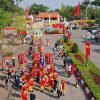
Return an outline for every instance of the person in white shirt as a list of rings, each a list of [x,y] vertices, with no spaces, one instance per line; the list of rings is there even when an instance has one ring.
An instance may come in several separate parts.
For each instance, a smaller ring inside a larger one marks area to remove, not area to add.
[[[68,64],[68,77],[70,77],[71,71],[71,64]]]
[[[58,72],[57,71],[57,66],[54,66],[54,71]]]

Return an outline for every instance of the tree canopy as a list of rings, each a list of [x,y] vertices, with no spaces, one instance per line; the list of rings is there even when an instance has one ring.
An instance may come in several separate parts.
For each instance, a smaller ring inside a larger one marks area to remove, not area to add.
[[[18,14],[22,15],[24,12],[25,11],[21,8],[20,8],[16,5],[15,4],[14,0],[0,0],[0,30],[5,27],[7,27],[11,25],[13,21],[14,15],[15,17],[17,13],[18,16]]]
[[[30,14],[35,14],[36,15],[40,13],[38,12],[42,12],[50,10],[48,9],[50,8],[42,4],[38,4],[40,5],[34,3],[30,6],[29,11]]]
[[[73,19],[74,9],[74,7],[67,5],[68,6],[62,5],[61,10],[60,8],[59,12],[63,17],[67,17],[69,19]]]

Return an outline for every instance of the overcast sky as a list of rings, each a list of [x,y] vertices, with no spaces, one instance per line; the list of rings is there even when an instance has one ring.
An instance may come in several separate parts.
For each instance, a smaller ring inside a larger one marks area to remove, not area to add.
[[[51,9],[53,9],[60,8],[62,3],[65,5],[73,5],[73,6],[78,4],[79,1],[82,2],[83,0],[23,0],[23,2],[22,2],[18,5],[24,8],[26,8],[26,7],[28,3],[28,6],[32,5],[33,3],[42,4],[46,5],[47,6]]]

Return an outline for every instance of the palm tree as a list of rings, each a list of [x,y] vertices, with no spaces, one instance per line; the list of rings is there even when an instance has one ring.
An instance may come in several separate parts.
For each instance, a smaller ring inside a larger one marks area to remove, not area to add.
[[[96,1],[92,1],[91,4],[91,5],[95,6],[95,17],[98,17],[96,16],[97,14],[97,10],[99,6],[100,8],[100,0],[94,0]]]
[[[90,4],[90,0],[84,0],[83,3],[84,6],[85,4],[86,8],[86,19],[87,17],[87,13],[88,5]]]

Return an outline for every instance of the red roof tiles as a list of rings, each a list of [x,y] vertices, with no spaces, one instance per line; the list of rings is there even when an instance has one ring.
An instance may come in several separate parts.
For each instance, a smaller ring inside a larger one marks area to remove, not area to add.
[[[53,18],[57,18],[58,16],[61,17],[63,17],[57,12],[40,12],[39,15],[36,16],[36,18],[49,18],[49,17]]]

